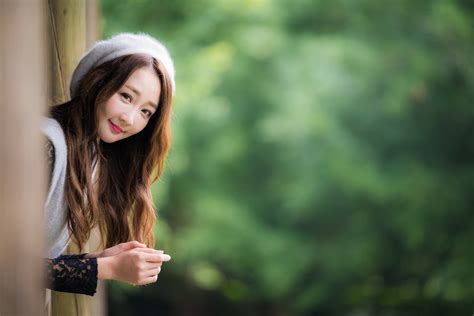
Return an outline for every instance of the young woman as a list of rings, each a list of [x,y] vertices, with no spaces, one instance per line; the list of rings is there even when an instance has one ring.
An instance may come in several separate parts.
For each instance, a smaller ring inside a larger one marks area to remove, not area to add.
[[[123,33],[98,43],[83,56],[73,74],[70,84],[71,101],[52,107],[49,118],[44,119],[42,129],[48,140],[47,145],[51,170],[50,185],[45,206],[45,218],[47,253],[46,265],[49,288],[54,290],[94,295],[98,279],[114,279],[138,285],[156,282],[163,262],[170,261],[170,256],[154,248],[154,238],[152,227],[155,221],[155,217],[150,186],[162,174],[166,155],[170,146],[170,120],[172,100],[175,90],[174,67],[167,49],[159,42],[148,35]],[[98,253],[74,255],[61,255],[71,239],[82,249],[94,227],[98,227],[105,250]]]

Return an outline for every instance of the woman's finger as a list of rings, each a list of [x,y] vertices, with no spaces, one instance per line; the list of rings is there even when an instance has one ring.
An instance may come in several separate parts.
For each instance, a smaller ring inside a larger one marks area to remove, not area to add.
[[[119,245],[121,249],[119,250],[124,251],[129,250],[135,248],[146,248],[146,245],[137,241],[131,241],[129,242],[123,243]]]
[[[161,272],[161,267],[155,267],[151,269],[146,271],[147,272],[143,275],[146,277],[149,277],[157,275]]]
[[[143,270],[150,270],[155,268],[160,267],[164,264],[163,263],[162,261],[158,262],[145,262],[143,266],[142,267]]]
[[[138,285],[144,285],[157,282],[158,279],[158,275],[154,275],[154,276],[147,277],[141,280],[137,283],[135,284]]]
[[[147,246],[146,244],[136,241],[131,241],[124,244],[130,245],[131,248],[146,248]]]
[[[157,250],[153,248],[148,248],[144,247],[146,248],[136,248],[135,250],[139,252],[148,253],[152,253],[156,254],[159,253],[161,254],[165,252],[162,250]]]
[[[165,254],[161,254],[157,253],[158,254],[147,253],[143,253],[142,256],[145,261],[148,262],[152,263],[167,262],[171,260],[171,258],[169,255]]]

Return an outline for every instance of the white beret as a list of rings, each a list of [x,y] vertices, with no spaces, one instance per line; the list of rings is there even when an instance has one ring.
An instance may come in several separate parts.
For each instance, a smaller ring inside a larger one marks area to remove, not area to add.
[[[149,35],[143,34],[121,33],[110,38],[110,39],[97,42],[81,59],[78,65],[75,69],[71,78],[70,85],[70,94],[72,98],[76,95],[79,83],[86,73],[95,67],[103,63],[122,56],[133,54],[146,54],[151,56],[158,60],[164,67],[172,83],[172,91],[174,96],[175,90],[175,71],[172,60],[168,51],[163,44]]]

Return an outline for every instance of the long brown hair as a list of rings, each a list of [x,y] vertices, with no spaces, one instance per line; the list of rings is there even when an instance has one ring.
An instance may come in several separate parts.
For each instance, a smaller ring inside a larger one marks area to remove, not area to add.
[[[81,250],[88,239],[92,228],[97,225],[100,229],[103,247],[110,247],[118,243],[134,240],[146,243],[150,247],[154,247],[153,225],[156,219],[151,192],[151,184],[159,178],[163,171],[165,159],[169,149],[171,140],[170,123],[172,99],[172,87],[171,80],[161,63],[150,56],[139,54],[120,57],[102,64],[88,72],[79,84],[77,96],[68,102],[52,107],[51,116],[58,121],[64,130],[68,151],[67,179],[65,185],[68,227]],[[160,80],[161,92],[157,110],[150,119],[147,125],[141,132],[114,143],[105,143],[97,138],[98,106],[107,100],[118,91],[134,71],[143,67],[154,67]],[[94,169],[98,173],[93,177]]]

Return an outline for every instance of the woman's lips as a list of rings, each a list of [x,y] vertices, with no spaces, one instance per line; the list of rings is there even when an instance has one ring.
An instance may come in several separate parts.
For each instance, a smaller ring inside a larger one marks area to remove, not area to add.
[[[114,134],[119,134],[123,132],[123,131],[120,127],[116,125],[109,119],[108,121],[110,125],[111,129],[112,130]]]

